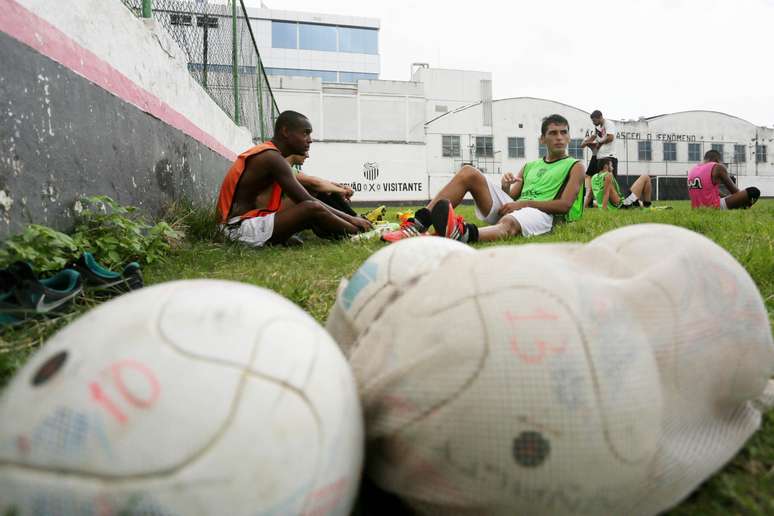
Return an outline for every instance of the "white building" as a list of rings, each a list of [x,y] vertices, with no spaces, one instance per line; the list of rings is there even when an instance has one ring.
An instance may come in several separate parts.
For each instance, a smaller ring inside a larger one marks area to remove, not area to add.
[[[303,77],[316,77],[327,83],[354,83],[360,79],[379,79],[380,65],[378,46],[379,19],[358,17],[247,7],[247,13],[258,50],[267,74]],[[168,13],[171,28],[178,38],[186,42],[186,47],[204,46],[204,37],[200,32],[207,31],[208,65],[213,72],[223,71],[229,73],[231,64],[231,8],[218,1],[210,1],[207,11],[212,14],[205,16],[194,14],[197,4],[183,2],[164,4],[155,11]],[[191,56],[193,67],[197,69],[203,65],[201,55]],[[243,41],[243,53],[251,45],[252,41]]]
[[[359,193],[356,199],[366,201],[426,200],[436,193],[463,163],[472,163],[487,174],[498,175],[506,171],[518,171],[523,164],[541,156],[539,137],[542,118],[557,112],[569,120],[571,132],[570,154],[580,159],[591,157],[579,145],[591,129],[590,113],[556,101],[526,97],[492,100],[491,73],[485,72],[432,69],[423,64],[414,67],[411,81],[359,81],[353,85],[327,84],[317,78],[272,77],[271,84],[280,109],[292,109],[307,114],[313,125],[315,142],[305,169],[309,173],[351,184]],[[774,196],[774,128],[760,127],[733,116],[712,111],[688,111],[632,120],[613,120],[617,127],[616,150],[621,180],[647,173],[657,178],[656,187],[661,199],[687,198],[684,177],[711,147],[720,150],[729,169],[741,186],[758,185],[765,196]]]

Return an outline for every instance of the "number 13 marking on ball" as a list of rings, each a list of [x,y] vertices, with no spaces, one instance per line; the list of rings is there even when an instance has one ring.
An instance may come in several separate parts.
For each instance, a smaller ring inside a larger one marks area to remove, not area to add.
[[[559,319],[555,314],[548,313],[538,309],[534,314],[522,315],[515,315],[510,312],[505,312],[505,318],[512,326],[514,330],[514,334],[510,340],[512,352],[518,356],[522,362],[530,364],[538,364],[543,362],[548,354],[562,354],[566,349],[566,343],[563,342],[558,346],[541,339],[535,339],[536,352],[531,353],[522,349],[515,334],[516,330],[516,322],[521,321],[555,321]]]
[[[114,385],[124,401],[135,407],[145,409],[151,407],[157,400],[160,394],[160,385],[154,373],[145,365],[132,360],[124,360],[113,364],[110,368],[110,372]],[[128,418],[115,401],[113,401],[97,381],[93,381],[89,385],[91,397],[121,424],[127,423]],[[137,395],[128,389],[124,380],[123,375],[126,368],[139,372],[145,380],[150,389],[149,395],[142,397]]]

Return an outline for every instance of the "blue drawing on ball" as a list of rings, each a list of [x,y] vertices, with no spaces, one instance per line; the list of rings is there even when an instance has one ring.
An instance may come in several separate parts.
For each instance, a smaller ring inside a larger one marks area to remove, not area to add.
[[[361,290],[373,281],[376,277],[379,268],[377,263],[366,261],[354,274],[347,285],[342,294],[342,299],[345,309],[349,310],[354,300]]]

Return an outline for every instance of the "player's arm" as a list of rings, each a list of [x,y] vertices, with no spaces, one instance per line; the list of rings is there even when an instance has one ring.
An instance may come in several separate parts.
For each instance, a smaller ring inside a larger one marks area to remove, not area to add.
[[[512,198],[517,198],[521,193],[523,185],[523,179],[524,165],[516,175],[509,173],[504,174],[501,180],[501,189]]]
[[[571,208],[576,199],[582,184],[583,184],[585,171],[582,163],[579,161],[570,169],[570,176],[560,198],[548,201],[539,201],[531,200],[523,201],[519,200],[515,202],[504,205],[500,211],[500,215],[504,215],[513,211],[526,207],[530,207],[538,209],[546,213],[559,215],[566,214]]]
[[[297,204],[306,201],[320,202],[313,198],[299,181],[293,173],[288,163],[278,153],[268,152],[257,157],[263,157],[263,161],[261,165],[266,167],[273,178],[280,186],[287,197]],[[357,217],[353,217],[334,208],[323,203],[321,203],[328,211],[332,213],[363,230],[370,229],[371,225],[367,220]],[[258,166],[258,160],[252,160],[247,165]]]
[[[739,189],[730,177],[724,165],[717,164],[713,167],[712,174],[714,177],[714,181],[716,184],[721,183],[725,186],[729,193],[730,194],[738,193]]]
[[[320,177],[312,176],[300,172],[296,175],[296,179],[305,187],[320,193],[339,193],[345,197],[347,197],[347,189],[339,184]]]

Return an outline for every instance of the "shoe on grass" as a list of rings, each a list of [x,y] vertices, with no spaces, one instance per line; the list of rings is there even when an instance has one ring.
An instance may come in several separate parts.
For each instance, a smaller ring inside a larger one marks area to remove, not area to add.
[[[399,230],[390,231],[382,234],[380,239],[386,242],[392,243],[406,238],[410,238],[420,236],[425,236],[431,224],[431,214],[425,207],[415,212],[414,217],[409,218],[401,223]]]
[[[80,275],[77,271],[70,269],[65,269],[48,278],[38,280],[30,265],[25,262],[16,262],[7,268],[0,270],[0,324],[4,325],[17,323],[28,317],[40,314],[53,313],[59,308],[64,306],[82,292],[82,280]]]
[[[371,222],[373,224],[374,224],[384,219],[384,215],[386,211],[386,205],[382,205],[375,208],[362,216]]]
[[[97,295],[116,295],[143,287],[143,279],[139,263],[131,262],[125,266],[121,273],[115,272],[99,264],[90,252],[84,252],[72,266],[80,273],[87,288]]]
[[[433,226],[437,236],[448,238],[466,243],[478,240],[478,228],[473,224],[465,223],[464,218],[455,214],[454,209],[450,201],[445,199],[441,199],[434,206],[431,213]]]

